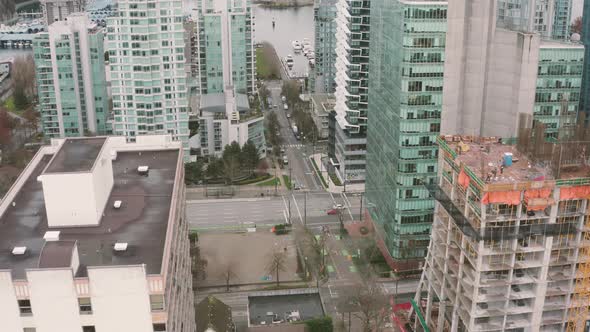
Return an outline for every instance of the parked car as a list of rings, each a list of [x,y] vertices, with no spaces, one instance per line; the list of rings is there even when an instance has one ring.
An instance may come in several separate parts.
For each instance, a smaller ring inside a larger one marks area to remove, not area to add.
[[[331,209],[327,211],[327,215],[336,215],[338,214],[338,210],[336,209]]]

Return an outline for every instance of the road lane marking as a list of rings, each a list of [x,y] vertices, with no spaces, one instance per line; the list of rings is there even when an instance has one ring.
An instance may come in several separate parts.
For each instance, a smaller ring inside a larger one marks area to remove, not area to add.
[[[294,195],[293,196],[293,200],[295,204],[296,208],[300,218],[301,223],[302,223],[303,225],[304,221],[301,214],[298,206],[297,201]]]
[[[354,222],[354,218],[351,212],[350,206],[351,206],[350,202],[347,197],[345,193],[341,193],[341,197],[343,198],[345,205],[345,207],[349,214],[352,222],[353,220]]]

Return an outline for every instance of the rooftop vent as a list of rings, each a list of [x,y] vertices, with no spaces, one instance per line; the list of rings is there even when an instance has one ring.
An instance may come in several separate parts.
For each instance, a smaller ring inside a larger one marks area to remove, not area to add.
[[[126,251],[128,246],[128,243],[115,243],[114,248],[114,250],[119,252]]]
[[[49,242],[52,241],[59,241],[60,237],[60,231],[47,231],[44,236],[44,240]]]
[[[147,175],[149,171],[149,167],[147,166],[139,166],[137,169],[138,173],[141,175]]]
[[[26,251],[27,247],[23,246],[21,247],[14,247],[12,251],[12,254],[16,256],[19,255],[24,255]]]

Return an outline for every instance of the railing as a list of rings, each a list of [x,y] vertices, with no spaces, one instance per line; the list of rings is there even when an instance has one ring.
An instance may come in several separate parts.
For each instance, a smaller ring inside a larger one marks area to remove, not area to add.
[[[164,294],[165,288],[164,282],[164,278],[160,275],[148,275],[147,278],[149,293],[152,294]]]
[[[77,295],[81,297],[88,297],[90,296],[90,292],[89,279],[87,278],[76,278],[75,280],[74,278],[74,283]]]
[[[28,282],[25,280],[17,280],[13,281],[14,288],[17,299],[24,299],[29,298],[30,294],[29,293]]]

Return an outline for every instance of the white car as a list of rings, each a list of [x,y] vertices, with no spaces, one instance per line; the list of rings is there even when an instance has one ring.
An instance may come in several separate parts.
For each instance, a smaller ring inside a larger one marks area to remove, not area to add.
[[[281,98],[282,102],[286,102],[286,97],[285,96],[281,96]]]
[[[334,204],[333,207],[333,209],[342,209],[345,207],[341,204]]]
[[[283,106],[284,110],[288,110],[288,105],[285,103]]]

